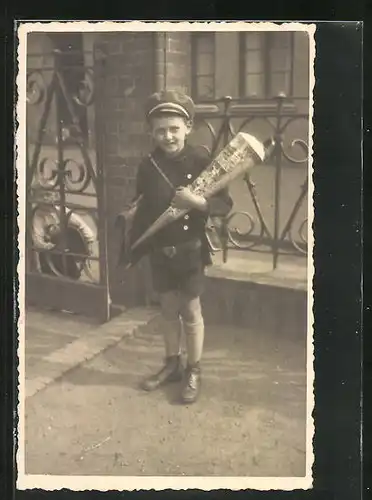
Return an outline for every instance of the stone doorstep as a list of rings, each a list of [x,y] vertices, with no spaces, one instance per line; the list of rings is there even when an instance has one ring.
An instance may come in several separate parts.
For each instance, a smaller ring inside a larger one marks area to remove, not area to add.
[[[288,289],[306,292],[308,288],[306,280],[294,276],[286,275],[288,276],[276,274],[274,270],[270,273],[250,273],[242,271],[229,269],[219,268],[216,266],[214,269],[208,270],[207,277],[211,279],[216,278],[230,280],[235,282],[239,282],[271,287],[281,289]]]
[[[82,337],[76,340],[40,359],[41,364],[44,362],[46,366],[50,366],[46,373],[42,375],[25,381],[25,398],[31,397],[55,381],[59,379],[65,374],[83,363],[92,359],[102,352],[117,344],[124,338],[129,337],[133,337],[140,328],[146,325],[154,318],[158,315],[158,310],[154,308],[145,307],[147,308],[134,308],[127,311],[113,319],[109,322],[92,329],[89,333],[85,331]],[[62,321],[59,328],[63,328]]]
[[[310,279],[307,261],[301,258],[295,258],[292,256],[281,256],[277,269],[273,270],[272,258],[271,254],[250,253],[248,258],[248,254],[238,250],[230,250],[227,262],[223,263],[221,251],[212,256],[213,265],[207,268],[206,275],[210,278],[227,279],[225,280],[263,286],[268,286],[279,290],[284,289],[288,289],[305,292],[308,290],[308,279]]]

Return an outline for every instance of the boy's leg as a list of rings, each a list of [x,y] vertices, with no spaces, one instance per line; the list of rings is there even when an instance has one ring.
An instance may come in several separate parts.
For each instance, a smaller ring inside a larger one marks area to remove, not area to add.
[[[200,363],[202,356],[204,341],[204,323],[200,301],[200,297],[191,298],[184,294],[180,295],[180,309],[186,341],[188,360],[188,364],[185,382],[182,392],[181,397],[184,403],[191,403],[195,402],[199,395],[201,384],[201,374]]]
[[[201,306],[200,297],[189,298],[187,295],[180,293],[180,310],[186,341],[188,360],[188,364],[193,365],[200,362],[202,356],[204,341],[204,323]]]
[[[165,364],[159,372],[149,377],[143,382],[142,386],[144,390],[151,391],[156,389],[164,383],[181,380],[182,376],[182,371],[180,355],[180,348],[181,326],[179,315],[179,298],[178,293],[174,291],[164,293],[160,294],[160,299],[162,315],[162,328],[165,346],[165,353],[166,359]]]
[[[160,294],[160,301],[162,317],[162,326],[165,345],[165,352],[167,358],[180,355],[180,343],[181,329],[180,318],[179,295],[177,291],[171,291]]]

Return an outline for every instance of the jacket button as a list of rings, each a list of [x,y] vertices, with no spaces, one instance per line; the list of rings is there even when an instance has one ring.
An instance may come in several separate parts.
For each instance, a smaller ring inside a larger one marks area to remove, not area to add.
[[[188,220],[189,219],[189,215],[187,213],[184,217],[185,220]]]
[[[192,178],[192,175],[191,174],[187,174],[187,178],[190,179]]]
[[[188,226],[186,225],[182,227],[184,228],[183,229],[186,231],[188,230]]]

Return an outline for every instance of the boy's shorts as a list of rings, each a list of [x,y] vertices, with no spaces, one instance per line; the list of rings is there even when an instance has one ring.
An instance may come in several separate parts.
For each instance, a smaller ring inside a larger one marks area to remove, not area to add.
[[[202,294],[204,288],[205,268],[202,257],[202,252],[201,248],[183,250],[171,257],[167,256],[160,250],[152,253],[150,257],[153,285],[155,291],[159,293],[165,293],[171,291],[179,291],[192,298],[199,296]]]

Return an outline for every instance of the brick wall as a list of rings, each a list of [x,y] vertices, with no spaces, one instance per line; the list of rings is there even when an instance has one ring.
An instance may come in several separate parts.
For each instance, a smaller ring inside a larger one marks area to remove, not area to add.
[[[130,201],[134,194],[136,168],[142,156],[148,149],[149,143],[143,118],[143,107],[145,99],[154,89],[154,54],[153,33],[110,33],[97,36],[94,47],[96,55],[96,72],[99,82],[97,86],[96,103],[97,134],[101,136],[97,143],[97,160],[103,163],[105,183],[109,282],[111,298],[114,303],[131,306],[141,301],[146,283],[143,269],[139,267],[124,274],[119,272],[117,263],[120,240],[120,234],[115,228],[115,217]]]
[[[190,33],[184,32],[171,32],[166,34],[166,65],[165,86],[168,88],[177,89],[187,93],[189,93],[191,88],[191,56]]]
[[[186,92],[190,92],[191,82],[191,75],[190,71],[191,63],[190,34],[182,32],[169,32],[165,33],[157,33],[154,35],[155,39],[155,77],[157,90],[168,88],[177,89]]]

